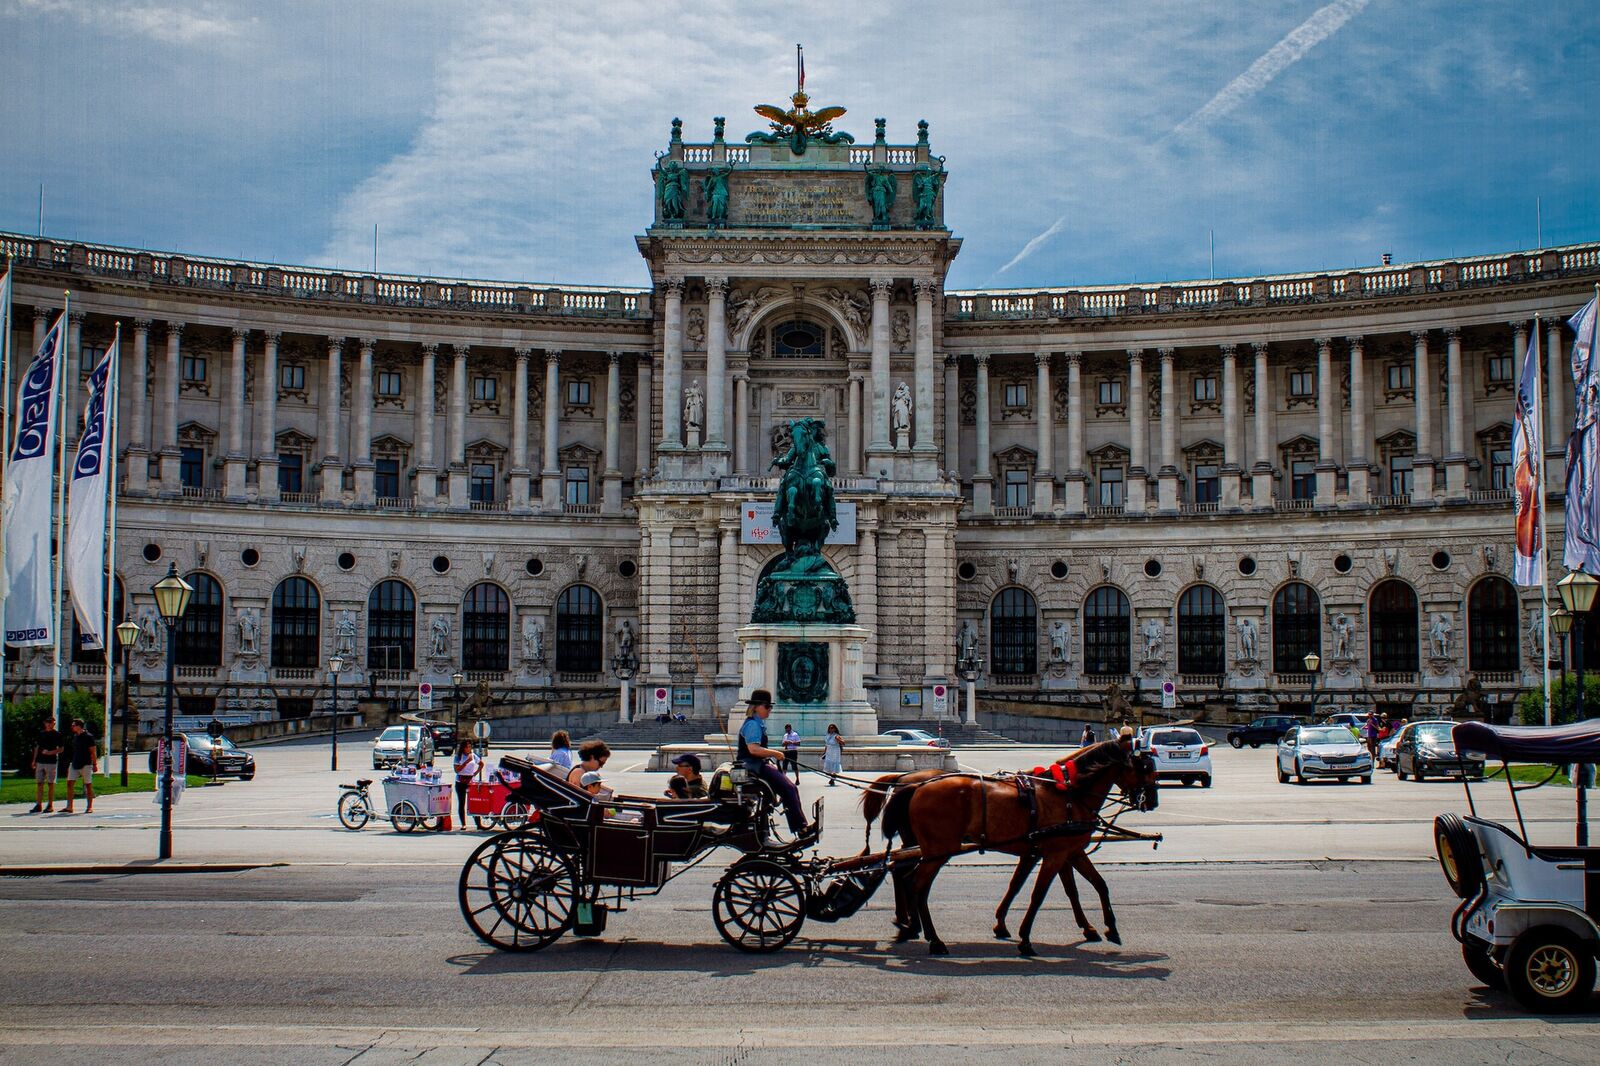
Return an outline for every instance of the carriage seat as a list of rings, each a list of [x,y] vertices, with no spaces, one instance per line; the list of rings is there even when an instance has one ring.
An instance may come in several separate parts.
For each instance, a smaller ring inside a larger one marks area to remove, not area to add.
[[[519,757],[502,756],[501,766],[518,774],[522,780],[516,791],[541,811],[558,819],[574,822],[596,822],[607,819],[661,825],[737,824],[747,819],[747,813],[742,805],[717,799],[679,799],[631,797],[618,793],[602,798],[590,794],[586,789],[567,783],[565,777]],[[631,816],[620,820],[612,812],[619,809]],[[633,816],[637,811],[643,818]]]

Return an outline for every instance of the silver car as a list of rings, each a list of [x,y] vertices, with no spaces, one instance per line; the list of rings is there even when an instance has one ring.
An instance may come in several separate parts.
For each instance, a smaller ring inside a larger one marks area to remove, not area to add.
[[[397,725],[386,728],[373,744],[372,759],[374,769],[383,769],[404,764],[419,765],[430,765],[434,758],[434,744],[430,729],[419,725]]]
[[[1373,760],[1369,751],[1345,725],[1302,725],[1290,729],[1279,742],[1277,753],[1277,774],[1279,783],[1287,783],[1292,775],[1301,786],[1314,777],[1340,779],[1359,778],[1363,784],[1371,784],[1373,777]]]

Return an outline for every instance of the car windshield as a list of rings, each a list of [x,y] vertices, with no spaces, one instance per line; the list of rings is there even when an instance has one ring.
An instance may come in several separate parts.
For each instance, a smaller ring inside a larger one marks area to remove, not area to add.
[[[1152,734],[1151,743],[1155,745],[1176,746],[1198,745],[1203,743],[1202,737],[1196,732],[1192,730],[1169,730]]]
[[[1299,735],[1302,744],[1354,744],[1356,739],[1348,728],[1341,726],[1331,726],[1326,728],[1302,729]]]
[[[398,742],[405,739],[405,727],[394,726],[386,729],[379,737],[379,741],[391,741]]]
[[[1454,723],[1448,722],[1421,723],[1415,727],[1418,739],[1434,743],[1447,743],[1451,741]]]

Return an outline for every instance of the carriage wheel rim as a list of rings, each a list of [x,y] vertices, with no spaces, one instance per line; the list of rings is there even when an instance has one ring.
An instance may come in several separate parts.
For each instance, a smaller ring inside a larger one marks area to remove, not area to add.
[[[1541,947],[1531,954],[1526,965],[1526,972],[1529,985],[1540,995],[1550,998],[1558,998],[1570,992],[1577,980],[1578,964],[1572,952],[1564,946],[1551,944]]]
[[[801,890],[791,879],[779,872],[747,871],[729,879],[724,886],[721,900],[727,919],[736,927],[742,938],[753,939],[762,944],[783,940],[804,916]]]
[[[544,947],[559,938],[571,924],[576,896],[575,876],[559,856],[528,840],[494,840],[486,841],[468,860],[459,885],[461,909],[470,927],[482,939],[495,946],[520,951]]]
[[[1448,838],[1441,836],[1438,843],[1441,862],[1448,880],[1456,884],[1460,879],[1460,871]]]

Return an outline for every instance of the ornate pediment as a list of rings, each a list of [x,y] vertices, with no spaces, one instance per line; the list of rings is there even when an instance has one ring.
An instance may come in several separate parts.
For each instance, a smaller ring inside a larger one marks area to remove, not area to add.
[[[1183,453],[1192,460],[1203,462],[1216,460],[1220,462],[1224,454],[1224,450],[1221,444],[1211,439],[1203,439],[1187,446],[1182,449]]]
[[[295,453],[310,454],[315,445],[315,439],[295,429],[291,428],[280,431],[275,438],[277,449],[280,453]]]
[[[497,462],[503,459],[507,452],[506,447],[486,438],[481,438],[465,446],[465,453],[468,461],[491,462]]]
[[[1125,447],[1115,443],[1108,443],[1097,448],[1090,450],[1086,455],[1096,464],[1109,464],[1126,463],[1130,457],[1130,451]]]
[[[1016,467],[1023,466],[1032,469],[1035,464],[1037,452],[1019,445],[1015,445],[995,454],[996,464],[1001,467]]]
[[[190,421],[182,424],[178,427],[178,438],[180,445],[206,447],[214,444],[217,438],[217,431],[197,421]]]

